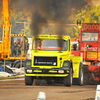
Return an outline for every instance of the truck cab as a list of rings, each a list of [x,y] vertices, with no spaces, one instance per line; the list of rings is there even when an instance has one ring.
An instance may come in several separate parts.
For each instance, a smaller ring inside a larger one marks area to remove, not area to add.
[[[47,80],[49,79],[50,80],[63,80],[62,83],[64,80],[64,85],[67,86],[71,86],[73,78],[73,66],[71,58],[72,58],[71,55],[71,46],[70,37],[68,36],[49,35],[37,35],[39,36],[34,36],[32,40],[32,56],[31,60],[27,60],[26,62],[25,73],[25,84],[28,85],[32,85],[33,79],[41,79],[43,78]],[[31,80],[30,82],[28,81],[29,79]]]
[[[27,55],[27,53],[29,46],[27,37],[24,35],[15,34],[11,34],[11,52],[10,53],[11,57],[26,57]]]
[[[86,65],[84,66],[88,65],[88,70],[91,71],[94,77],[94,80],[100,81],[100,77],[99,72],[100,74],[99,70],[100,72],[100,23],[82,23],[82,26],[80,34],[79,43],[79,50],[75,51],[72,51],[72,55],[76,56],[79,55],[77,56],[82,56],[83,60],[83,65]]]

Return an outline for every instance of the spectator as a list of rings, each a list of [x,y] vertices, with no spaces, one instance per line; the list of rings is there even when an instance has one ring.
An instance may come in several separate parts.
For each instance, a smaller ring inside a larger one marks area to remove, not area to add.
[[[90,37],[89,36],[88,40],[93,41],[97,41],[97,38],[93,32]]]

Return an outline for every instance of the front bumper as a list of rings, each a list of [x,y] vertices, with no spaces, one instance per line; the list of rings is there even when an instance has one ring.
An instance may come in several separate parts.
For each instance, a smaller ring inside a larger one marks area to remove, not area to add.
[[[28,76],[34,76],[38,77],[36,76],[41,77],[65,77],[69,75],[69,69],[53,68],[51,69],[46,69],[34,68],[30,67],[32,68],[25,68],[25,75]]]

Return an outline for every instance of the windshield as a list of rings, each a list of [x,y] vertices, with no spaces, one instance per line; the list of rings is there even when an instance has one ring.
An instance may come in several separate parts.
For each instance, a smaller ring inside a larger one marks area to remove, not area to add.
[[[62,41],[62,47],[59,47],[58,42],[59,41],[61,40],[59,39],[36,39],[34,44],[34,39],[33,42],[33,49],[35,49],[35,42],[36,44],[36,49],[38,50],[42,50],[55,51],[62,50],[63,51],[67,51],[67,41],[63,40]]]
[[[21,56],[21,52],[22,44],[22,37],[12,37],[11,40],[11,55],[14,56]]]
[[[98,41],[98,33],[90,32],[82,32],[82,41]]]

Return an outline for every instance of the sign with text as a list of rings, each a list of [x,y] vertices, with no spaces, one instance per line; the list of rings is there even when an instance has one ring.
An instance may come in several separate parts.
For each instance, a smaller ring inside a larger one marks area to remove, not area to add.
[[[87,58],[97,58],[97,52],[87,52]]]
[[[98,30],[99,32],[100,24],[98,23],[83,23],[82,26],[82,30]]]

